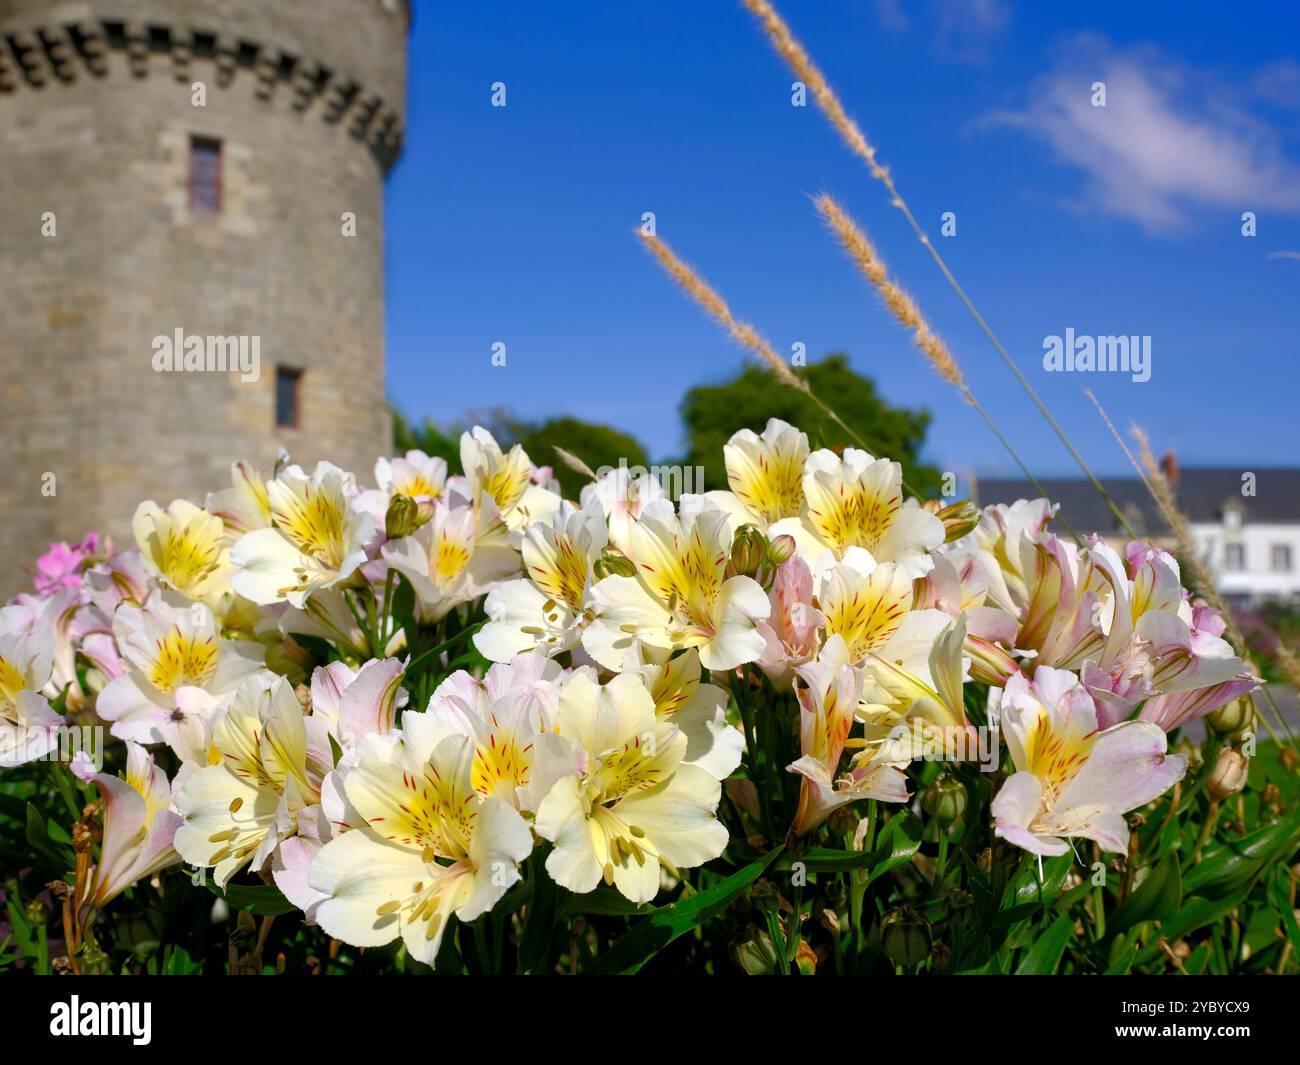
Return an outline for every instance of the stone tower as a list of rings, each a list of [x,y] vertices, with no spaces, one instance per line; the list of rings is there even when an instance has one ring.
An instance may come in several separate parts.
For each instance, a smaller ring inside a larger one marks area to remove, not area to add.
[[[130,520],[139,500],[194,499],[228,485],[231,461],[245,456],[269,472],[279,445],[305,466],[324,456],[368,479],[375,459],[390,443],[383,354],[383,190],[402,143],[409,0],[0,0],[0,579],[0,594],[13,593],[43,546],[99,528],[130,547]],[[202,369],[161,370],[180,329],[183,342],[203,344]],[[241,342],[247,369],[256,343],[259,374],[219,369],[236,363]]]

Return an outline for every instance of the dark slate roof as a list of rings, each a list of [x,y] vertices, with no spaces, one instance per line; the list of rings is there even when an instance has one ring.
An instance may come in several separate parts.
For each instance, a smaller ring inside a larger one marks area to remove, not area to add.
[[[1181,467],[1175,489],[1180,509],[1194,523],[1219,523],[1226,504],[1233,503],[1241,506],[1243,523],[1300,523],[1300,468],[1258,468],[1250,472],[1237,468]],[[1120,532],[1120,525],[1106,503],[1087,480],[1080,478],[1039,478],[1043,488],[1077,530],[1111,535]],[[1136,477],[1099,477],[1102,483],[1139,535],[1164,536],[1170,532],[1144,484]],[[977,504],[1008,503],[1020,498],[1034,498],[1040,494],[1028,480],[1008,478],[975,479]],[[1242,496],[1244,472],[1255,473],[1255,496]]]

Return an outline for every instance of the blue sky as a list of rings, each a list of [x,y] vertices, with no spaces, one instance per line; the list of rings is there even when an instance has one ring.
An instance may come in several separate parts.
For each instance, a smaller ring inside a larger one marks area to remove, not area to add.
[[[782,352],[801,340],[812,358],[843,349],[892,402],[933,412],[926,457],[960,475],[1016,472],[992,434],[923,361],[818,224],[808,197],[826,189],[852,210],[958,359],[974,391],[1039,475],[1070,474],[1074,467],[882,191],[841,144],[816,108],[790,106],[790,75],[739,1],[417,2],[411,42],[407,148],[389,182],[386,227],[389,393],[407,413],[447,422],[497,405],[533,419],[567,413],[625,428],[666,459],[681,446],[678,402],[691,385],[725,379],[747,358],[662,275],[632,235],[644,211],[654,211],[659,233]],[[969,294],[1097,471],[1124,472],[1126,462],[1081,390],[1091,385],[1118,425],[1144,424],[1158,449],[1175,448],[1183,465],[1294,465],[1300,376],[1300,9],[1288,4],[1010,4],[995,0],[804,1],[780,8],[858,121]],[[1139,384],[1120,374],[1045,373],[1041,364],[1045,336],[1075,333],[1151,336],[1152,379]],[[939,238],[942,212],[957,213],[957,236]],[[1092,82],[1107,82],[1107,108],[1090,106]],[[1241,212],[1256,211],[1258,236],[1241,236]],[[492,82],[506,83],[507,107],[490,107]],[[507,366],[490,364],[495,341],[507,344]]]

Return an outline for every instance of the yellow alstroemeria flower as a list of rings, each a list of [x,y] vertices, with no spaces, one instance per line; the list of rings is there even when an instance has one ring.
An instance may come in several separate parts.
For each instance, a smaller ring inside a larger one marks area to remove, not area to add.
[[[162,583],[191,598],[214,603],[228,590],[232,572],[224,523],[221,518],[183,500],[175,500],[164,510],[151,500],[140,503],[133,520],[133,533],[146,569]]]
[[[790,534],[794,539],[799,553],[816,574],[832,562],[841,560],[850,547],[867,550],[875,562],[897,562],[912,578],[924,576],[931,566],[928,553],[944,543],[945,531],[941,519],[918,506],[904,502],[901,464],[847,447],[841,457],[826,449],[813,452],[806,462],[803,480],[804,506],[798,517],[781,519],[769,529],[771,536]]]
[[[808,439],[804,433],[780,419],[771,418],[761,436],[748,429],[742,429],[733,435],[724,448],[724,459],[730,491],[705,492],[706,499],[726,511],[734,529],[744,524],[754,524],[765,530],[782,519],[799,517],[804,500],[803,480],[805,463],[809,454]]]
[[[531,522],[543,519],[558,509],[561,498],[558,493],[535,483],[537,469],[521,445],[516,444],[506,453],[486,429],[477,426],[461,436],[460,449],[462,468],[470,486],[471,496],[477,503],[483,494],[491,498],[504,521],[511,530],[519,530]]]

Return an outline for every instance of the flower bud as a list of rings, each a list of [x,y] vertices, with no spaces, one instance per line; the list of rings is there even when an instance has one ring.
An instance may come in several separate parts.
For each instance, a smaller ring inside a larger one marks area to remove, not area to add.
[[[786,562],[795,554],[796,546],[794,538],[788,534],[781,534],[772,539],[768,546],[768,561],[774,568]]]
[[[775,972],[779,962],[776,951],[769,936],[765,933],[759,932],[756,937],[740,945],[737,949],[737,960],[742,970],[749,975],[769,975]]]
[[[411,535],[419,527],[418,514],[418,506],[414,498],[396,493],[389,502],[385,518],[385,531],[388,539],[397,539]]]
[[[1241,791],[1246,784],[1249,765],[1249,760],[1239,751],[1232,748],[1224,748],[1220,753],[1207,781],[1207,790],[1213,800],[1218,801]]]
[[[607,546],[593,564],[593,573],[598,580],[610,576],[634,577],[636,572],[635,567],[629,558],[616,548]]]
[[[1249,696],[1240,696],[1206,716],[1207,724],[1218,734],[1227,738],[1236,738],[1253,727],[1254,721],[1254,706]]]
[[[815,974],[817,962],[816,954],[805,940],[800,939],[794,960],[801,976],[811,976]]]
[[[756,908],[763,913],[776,913],[780,903],[780,894],[777,888],[769,881],[765,879],[760,879],[753,886],[751,890],[751,900]]]
[[[745,525],[738,528],[734,536],[731,552],[731,566],[737,574],[754,578],[765,561],[768,551],[768,544],[763,532],[753,525]]]
[[[923,791],[921,802],[923,809],[942,826],[947,827],[961,820],[967,806],[967,792],[965,787],[959,780],[949,775],[943,775]]]
[[[886,914],[882,922],[882,944],[886,954],[897,964],[908,967],[918,965],[930,955],[932,947],[929,925],[919,913],[906,906]]]
[[[943,522],[945,530],[945,542],[950,543],[960,539],[975,529],[979,524],[981,516],[980,512],[970,500],[962,500],[945,506],[936,500],[927,500],[921,505],[924,509],[936,515]]]

